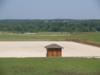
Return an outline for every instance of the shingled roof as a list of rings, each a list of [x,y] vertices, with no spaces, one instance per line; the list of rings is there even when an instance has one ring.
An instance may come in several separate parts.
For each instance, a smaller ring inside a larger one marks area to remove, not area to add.
[[[63,47],[57,44],[52,44],[45,46],[45,48],[63,48]]]

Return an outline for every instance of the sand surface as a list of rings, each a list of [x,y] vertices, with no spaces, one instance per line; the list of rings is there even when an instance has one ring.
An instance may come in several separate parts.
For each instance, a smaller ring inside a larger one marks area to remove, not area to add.
[[[59,41],[60,42],[56,41],[18,41],[8,42],[10,41],[6,42],[7,41],[3,42],[4,41],[0,42],[0,57],[19,57],[17,58],[22,57],[20,58],[27,57],[46,57],[46,52],[47,54],[45,47],[46,45],[51,44],[58,44],[62,46],[63,47],[65,48],[62,50],[62,56],[65,57],[95,57],[99,58],[100,56],[100,48],[98,47],[87,45],[73,42]]]

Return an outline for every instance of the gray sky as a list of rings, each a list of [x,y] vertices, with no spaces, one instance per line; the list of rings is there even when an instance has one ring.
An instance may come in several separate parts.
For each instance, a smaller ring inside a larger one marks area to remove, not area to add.
[[[0,19],[65,19],[63,18],[70,19],[100,19],[100,13],[99,0],[5,0],[5,2],[2,2],[0,5]]]

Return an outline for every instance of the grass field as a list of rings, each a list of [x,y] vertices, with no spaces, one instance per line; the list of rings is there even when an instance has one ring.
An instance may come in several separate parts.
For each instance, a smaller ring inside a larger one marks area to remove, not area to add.
[[[76,33],[71,35],[70,38],[73,39],[77,39],[84,40],[92,42],[99,43],[100,45],[100,32],[86,32],[84,33]]]
[[[51,41],[55,40],[56,41],[62,41],[66,39],[66,34],[64,33],[54,33],[56,32],[52,33],[48,32],[43,32],[43,33],[29,34],[25,33],[27,34],[23,34],[9,33],[0,33],[0,41],[47,41],[45,40]]]
[[[39,33],[27,34],[29,33],[23,34],[9,33],[0,33],[0,41],[64,41],[74,39],[83,40],[93,42],[99,44],[100,44],[100,32],[92,32],[78,33],[70,33],[72,34],[65,32],[37,32]]]
[[[100,75],[100,59],[96,59],[92,58],[91,59],[79,58],[29,58],[19,59],[15,58],[17,59],[11,58],[10,59],[4,58],[0,58],[0,75]]]
[[[96,59],[92,58],[91,59],[81,58],[26,58],[22,59],[12,58],[6,59],[8,58],[0,58],[0,75],[100,75],[100,59]],[[38,33],[28,34],[29,33],[24,34],[8,33],[0,33],[0,41],[48,41],[46,40],[51,41],[65,41],[73,39],[84,40],[92,42],[99,44],[100,44],[100,32],[95,32],[97,33],[92,32],[80,33],[72,33],[72,34],[65,32],[63,33],[59,32],[55,33],[57,32],[40,32],[42,33]]]

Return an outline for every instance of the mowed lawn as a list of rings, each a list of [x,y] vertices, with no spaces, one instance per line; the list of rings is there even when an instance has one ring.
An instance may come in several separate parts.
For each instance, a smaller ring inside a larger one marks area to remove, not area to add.
[[[100,59],[96,59],[92,58],[91,59],[81,58],[21,58],[23,59],[19,58],[18,59],[16,58],[8,58],[10,59],[4,58],[0,58],[0,75],[100,75]]]
[[[71,39],[77,39],[89,41],[93,42],[98,43],[100,44],[100,32],[83,32],[85,33],[82,32],[78,33],[74,33],[60,32],[40,32],[36,33],[32,33],[34,34],[26,33],[22,34],[14,33],[0,33],[0,41],[65,41]]]
[[[85,32],[83,33],[76,33],[71,35],[70,38],[73,39],[78,39],[88,41],[100,44],[100,32]]]
[[[23,34],[13,33],[0,33],[0,41],[62,41],[66,40],[66,34],[65,33],[61,33],[57,32],[58,33],[54,32],[38,32],[40,33],[26,34],[28,33]]]

